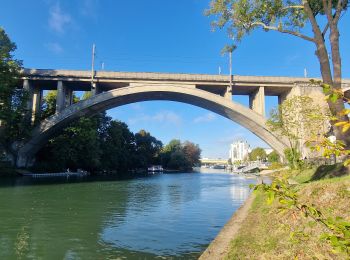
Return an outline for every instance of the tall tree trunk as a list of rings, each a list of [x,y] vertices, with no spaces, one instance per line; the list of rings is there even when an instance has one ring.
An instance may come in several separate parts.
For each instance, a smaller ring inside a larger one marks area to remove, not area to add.
[[[333,76],[333,83],[332,87],[335,89],[341,89],[342,85],[342,80],[341,61],[339,43],[339,31],[335,22],[331,20],[330,25],[330,33],[329,37],[332,54]],[[349,117],[346,115],[339,115],[338,113],[345,109],[343,101],[344,100],[338,99],[335,103],[329,102],[333,109],[332,113],[333,113],[342,121],[348,121]],[[350,148],[350,135],[346,133],[343,133],[341,127],[334,127],[335,133],[338,139],[343,140],[348,148]]]
[[[332,75],[327,49],[325,43],[324,37],[321,31],[314,15],[307,0],[303,0],[304,9],[310,21],[315,38],[316,51],[316,55],[319,61],[323,84],[324,83],[329,85],[333,88],[341,88],[341,64],[339,48],[339,33],[337,27],[337,23],[332,23],[333,21],[331,17],[327,18],[330,28],[330,37],[333,63],[334,75],[334,82]],[[342,100],[338,100],[334,103],[328,100],[328,104],[332,114],[336,114],[340,112],[344,109],[344,105]],[[335,134],[338,140],[343,140],[346,144],[347,147],[350,147],[350,137],[345,135],[338,127],[334,127]],[[332,5],[325,7],[328,8],[332,8]],[[325,10],[325,12],[329,12],[331,10]]]

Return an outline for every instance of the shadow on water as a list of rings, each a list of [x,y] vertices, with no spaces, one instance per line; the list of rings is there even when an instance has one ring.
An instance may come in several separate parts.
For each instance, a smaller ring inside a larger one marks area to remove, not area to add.
[[[4,177],[0,177],[0,188],[9,187],[23,186],[42,185],[76,184],[79,183],[100,182],[121,181],[127,181],[135,179],[141,179],[146,178],[155,177],[159,174],[121,174],[119,175],[115,174],[107,175],[93,175],[81,177],[74,176],[66,177],[48,177],[34,178],[26,176],[22,176],[20,175],[8,177],[8,176]]]

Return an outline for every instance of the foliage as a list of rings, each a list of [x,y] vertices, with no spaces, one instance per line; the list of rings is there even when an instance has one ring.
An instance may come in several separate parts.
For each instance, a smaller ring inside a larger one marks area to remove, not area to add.
[[[263,148],[257,147],[258,148],[254,148],[249,154],[249,160],[252,161],[263,160],[263,162],[266,158],[267,157],[266,152]]]
[[[144,131],[146,130],[140,130],[139,132],[135,134],[136,152],[137,158],[137,162],[136,162],[139,168],[146,168],[151,165],[156,164],[160,164],[160,153],[162,146],[162,142],[158,140],[154,137],[149,134],[151,133]]]
[[[92,117],[82,117],[77,121],[72,123],[67,127],[57,136],[51,139],[47,145],[38,152],[36,161],[35,170],[40,171],[62,171],[68,168],[74,170],[79,168],[94,172],[106,172],[121,173],[138,168],[144,169],[153,164],[159,163],[160,159],[160,152],[162,147],[162,143],[147,132],[143,130],[134,135],[125,123],[112,120],[103,113],[99,113]]]
[[[270,170],[272,170],[281,169],[283,166],[284,165],[278,162],[272,162],[270,166],[267,168]]]
[[[192,167],[200,162],[201,149],[200,149],[198,144],[195,144],[191,142],[187,141],[185,141],[182,146],[183,151],[186,158],[186,160],[188,167]]]
[[[41,119],[45,119],[54,114],[55,114],[56,109],[56,105],[57,91],[55,90],[50,90],[52,91],[48,91],[48,93],[44,96],[42,104],[41,113]]]
[[[302,165],[302,161],[300,159],[301,155],[299,151],[295,148],[288,148],[284,150],[285,157],[288,162],[288,164],[291,169],[300,169]]]
[[[318,105],[314,103],[312,98],[305,96],[293,96],[282,103],[277,109],[272,111],[270,118],[267,122],[267,125],[269,129],[277,134],[286,138],[288,142],[288,149],[284,152],[290,165],[293,169],[299,167],[298,163],[301,158],[301,150],[304,144],[302,141],[307,140],[314,136],[319,136],[321,133],[326,132],[327,127],[326,123],[329,117],[326,111],[325,111]]]
[[[27,99],[28,95],[27,91],[23,89],[18,89],[19,79],[22,62],[13,58],[13,53],[16,49],[16,45],[9,38],[5,32],[0,26],[0,132],[1,130],[0,139],[0,149],[7,153],[9,153],[16,159],[18,148],[18,144],[24,140],[29,135],[30,127],[28,127]]]
[[[326,228],[327,232],[325,232],[321,235],[320,239],[328,241],[336,252],[343,252],[350,256],[350,222],[340,217],[325,217],[322,212],[313,205],[308,205],[299,201],[298,195],[291,187],[286,179],[280,179],[276,178],[270,185],[264,184],[255,185],[254,190],[262,191],[267,194],[267,203],[270,204],[275,200],[279,202],[281,206],[279,209],[281,213],[288,210],[294,215],[298,214],[303,217],[309,218],[316,223]],[[291,237],[299,235],[295,233],[291,233]],[[307,238],[307,234],[305,234],[304,238]]]
[[[41,119],[45,119],[49,117],[50,116],[55,114],[56,108],[57,91],[56,90],[52,90],[47,92],[43,99],[41,111]],[[80,100],[77,96],[73,94],[73,103],[76,103],[80,101]]]
[[[277,162],[281,161],[280,160],[280,157],[278,153],[274,150],[275,151],[273,151],[267,155],[267,158],[268,162],[272,163]]]
[[[187,170],[192,169],[193,166],[199,162],[201,151],[198,145],[192,143],[187,141],[182,144],[180,140],[174,139],[169,142],[162,150],[161,155],[161,160],[163,167],[175,170]]]
[[[103,168],[109,171],[120,171],[118,170],[126,171],[135,168],[134,164],[136,161],[136,156],[135,154],[136,150],[135,139],[133,134],[125,123],[118,121],[111,121],[110,125],[107,129],[102,145],[102,154],[101,161],[103,164]]]
[[[332,140],[328,135],[323,135],[321,136],[315,136],[309,139],[307,144],[311,149],[316,151],[321,152],[324,157],[329,158],[332,156],[345,157],[344,164],[345,166],[350,165],[350,157],[349,159],[350,152],[350,148],[344,140]],[[345,135],[344,139],[345,138],[349,138],[347,134],[350,128],[350,120],[348,115],[350,114],[350,109],[345,108],[338,113],[333,115],[330,119],[333,123],[335,129],[332,128],[330,132],[337,129]],[[344,92],[340,89],[335,89],[331,88],[329,84],[324,84],[318,81],[312,81],[313,84],[317,84],[321,85],[326,96],[326,99],[332,102],[336,102],[341,99],[344,103],[350,104],[350,99],[346,97]]]
[[[50,140],[46,146],[40,150],[37,156],[36,168],[44,170],[59,171],[69,168],[74,170],[79,168],[91,171],[98,169],[100,165],[100,159],[102,153],[98,130],[101,120],[101,114],[90,118],[83,117],[71,124],[63,130],[61,134]]]

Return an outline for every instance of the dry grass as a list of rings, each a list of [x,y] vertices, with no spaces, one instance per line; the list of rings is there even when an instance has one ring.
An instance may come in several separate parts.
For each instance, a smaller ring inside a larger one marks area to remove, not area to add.
[[[243,224],[239,234],[231,243],[231,249],[227,259],[347,259],[346,255],[333,253],[330,245],[325,241],[319,239],[320,235],[325,231],[322,226],[310,220],[290,211],[279,214],[278,207],[280,206],[277,201],[271,205],[267,205],[265,195],[258,193],[249,214]],[[311,181],[317,172],[314,170],[307,170],[302,173],[292,172],[287,172],[283,173],[305,183],[294,186],[298,192],[300,201],[309,205],[313,205],[323,213],[325,217],[332,216],[340,216],[350,221],[350,176],[337,177],[315,181]],[[320,174],[323,176],[329,176],[332,174]],[[296,232],[297,235],[291,236],[292,232]]]

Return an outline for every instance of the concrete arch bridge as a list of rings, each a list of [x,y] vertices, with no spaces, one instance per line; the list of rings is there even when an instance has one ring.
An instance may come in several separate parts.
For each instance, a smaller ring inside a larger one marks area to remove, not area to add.
[[[287,146],[284,140],[276,136],[266,127],[265,110],[265,96],[277,96],[280,103],[291,95],[306,94],[317,98],[322,94],[320,88],[309,85],[309,79],[303,78],[243,76],[234,76],[230,85],[230,76],[220,75],[185,74],[145,73],[111,72],[96,72],[92,75],[90,71],[24,69],[22,78],[23,88],[29,90],[30,96],[28,107],[31,111],[31,119],[33,124],[40,115],[41,102],[44,90],[57,90],[56,113],[38,124],[34,129],[30,139],[19,151],[17,162],[18,167],[30,166],[34,161],[35,155],[46,142],[72,121],[82,116],[87,116],[116,107],[136,102],[152,100],[165,100],[183,102],[207,109],[231,120],[245,127],[263,140],[283,156],[283,151]],[[92,91],[92,98],[72,104],[73,91]],[[246,107],[234,101],[234,95],[248,95],[250,106]],[[350,81],[345,81],[344,87],[350,87]]]

